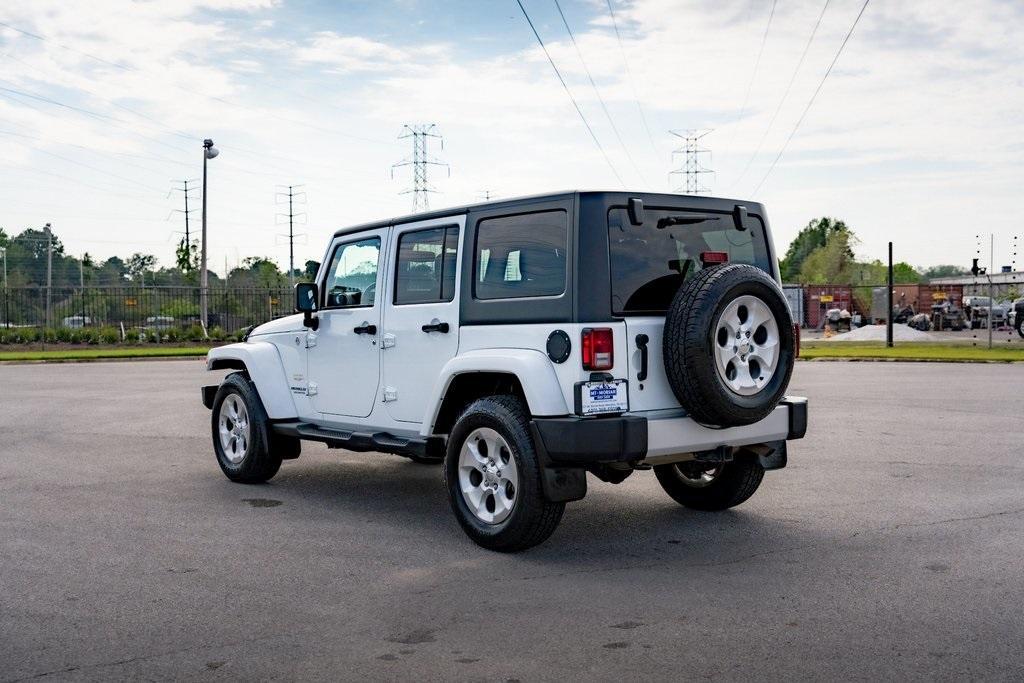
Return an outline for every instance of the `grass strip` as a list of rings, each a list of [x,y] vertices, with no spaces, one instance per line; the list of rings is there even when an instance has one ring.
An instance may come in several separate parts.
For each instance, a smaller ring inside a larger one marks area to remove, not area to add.
[[[62,349],[41,351],[35,350],[0,351],[0,361],[73,361],[118,359],[185,357],[197,357],[204,356],[210,349],[206,347],[130,347],[126,348],[92,349]]]
[[[803,342],[801,349],[801,359],[854,359],[964,362],[1024,362],[1024,345],[1016,346],[999,345],[990,350],[985,346],[975,346],[958,344],[897,342],[893,348],[887,348],[884,342],[816,342]]]

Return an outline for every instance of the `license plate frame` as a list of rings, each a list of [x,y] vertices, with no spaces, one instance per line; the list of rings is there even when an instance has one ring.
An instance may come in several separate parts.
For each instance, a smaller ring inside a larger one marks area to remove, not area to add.
[[[610,380],[590,381],[579,382],[575,384],[575,413],[584,416],[619,414],[628,412],[629,406],[628,379],[611,379]]]

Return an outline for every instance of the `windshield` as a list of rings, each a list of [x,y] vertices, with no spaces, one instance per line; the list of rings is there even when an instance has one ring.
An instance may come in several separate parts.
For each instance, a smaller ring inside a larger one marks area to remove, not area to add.
[[[702,269],[701,253],[708,251],[726,252],[730,263],[752,264],[772,274],[763,222],[751,216],[750,223],[759,227],[742,231],[736,230],[731,214],[647,208],[642,226],[631,225],[626,208],[612,208],[608,213],[609,231],[612,308],[614,314],[659,314],[665,312],[678,288]]]

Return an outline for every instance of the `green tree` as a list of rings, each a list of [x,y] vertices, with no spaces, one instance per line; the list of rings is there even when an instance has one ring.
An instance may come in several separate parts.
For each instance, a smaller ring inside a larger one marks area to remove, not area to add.
[[[831,236],[840,233],[850,233],[849,227],[841,220],[829,217],[823,217],[810,221],[798,234],[789,247],[784,258],[780,262],[780,268],[783,281],[791,281],[800,275],[804,262],[815,250],[825,246]],[[847,255],[852,260],[853,254],[851,249]]]
[[[927,279],[943,277],[965,276],[970,274],[970,270],[956,265],[944,264],[930,267],[924,270],[923,277]]]
[[[321,263],[313,260],[307,260],[305,263],[305,267],[303,272],[300,277],[308,281],[314,281]]]
[[[811,284],[847,283],[853,281],[857,265],[854,259],[852,246],[857,242],[855,236],[844,227],[840,230],[834,230],[828,236],[824,244],[814,249],[803,258],[799,272],[799,279],[802,283]]]
[[[125,268],[127,273],[134,281],[144,277],[145,272],[153,269],[157,261],[156,257],[150,254],[144,254],[136,252],[128,259]]]
[[[193,240],[192,244],[187,243],[186,238],[182,237],[176,249],[176,267],[188,277],[199,270],[200,252],[198,240]],[[189,277],[190,280],[195,278]]]

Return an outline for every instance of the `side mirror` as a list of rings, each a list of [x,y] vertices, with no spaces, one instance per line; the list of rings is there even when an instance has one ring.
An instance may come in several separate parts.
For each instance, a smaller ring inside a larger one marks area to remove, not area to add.
[[[295,310],[304,314],[304,325],[315,330],[318,326],[318,319],[312,315],[318,310],[318,286],[314,283],[297,283],[295,287],[296,302],[295,303]]]

